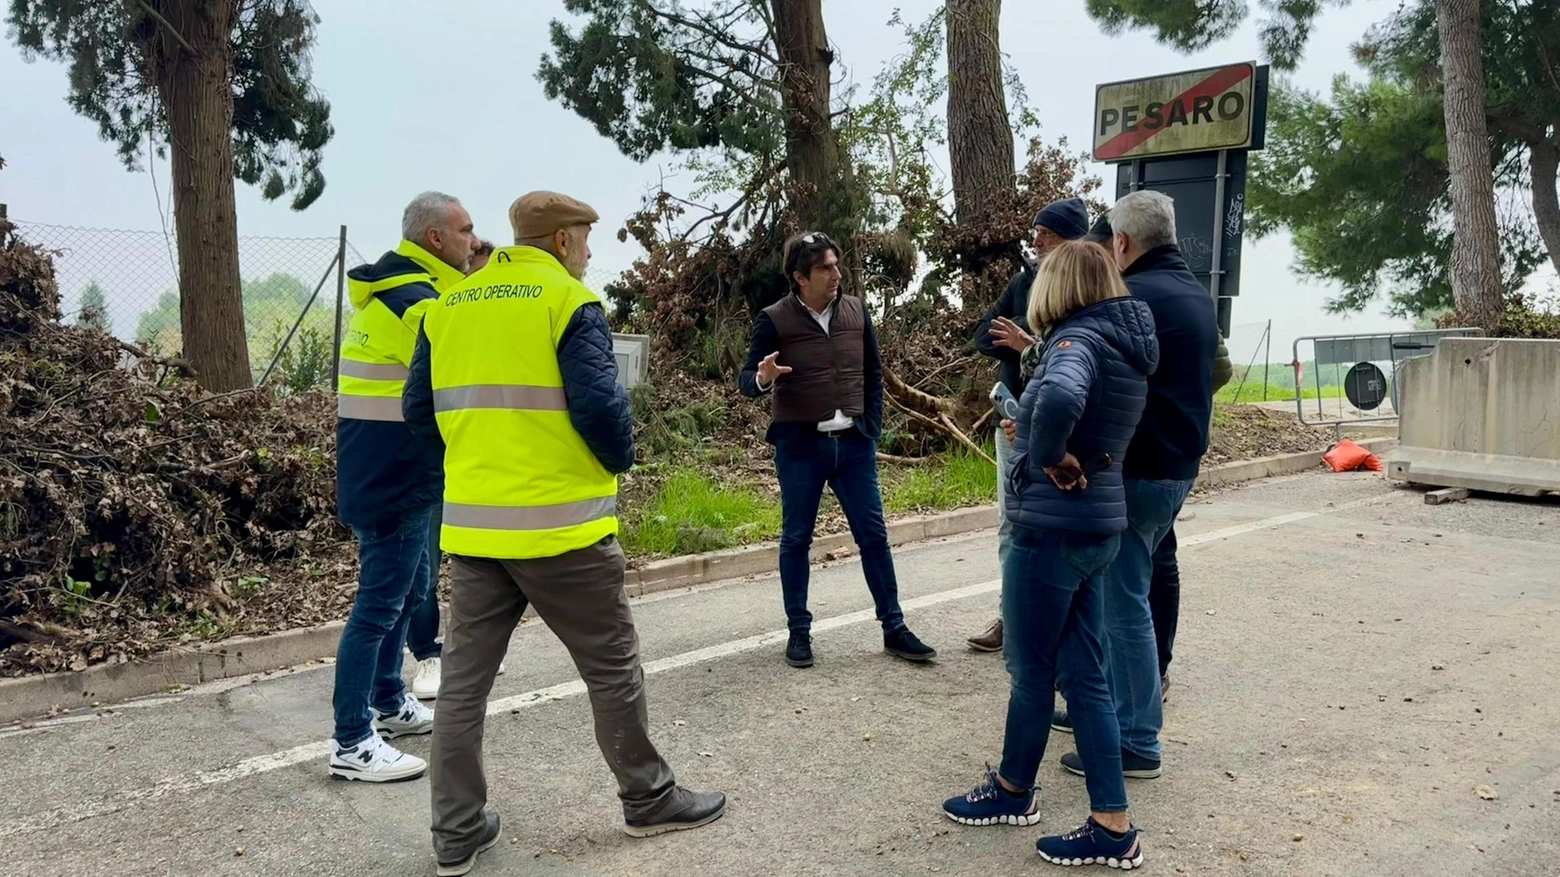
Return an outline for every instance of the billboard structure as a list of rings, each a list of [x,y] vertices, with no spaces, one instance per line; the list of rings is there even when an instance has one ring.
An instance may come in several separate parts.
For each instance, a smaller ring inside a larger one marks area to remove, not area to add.
[[[1141,189],[1160,190],[1175,200],[1178,242],[1190,268],[1216,300],[1221,333],[1229,334],[1233,297],[1239,294],[1248,152],[1264,146],[1268,89],[1268,67],[1250,62],[1097,85],[1093,127],[1093,158],[1117,165],[1116,198]]]

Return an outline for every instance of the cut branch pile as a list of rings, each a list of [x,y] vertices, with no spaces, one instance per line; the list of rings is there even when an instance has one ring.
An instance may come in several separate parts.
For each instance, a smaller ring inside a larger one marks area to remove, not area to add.
[[[191,623],[218,623],[235,605],[231,589],[233,570],[337,547],[345,536],[334,518],[334,440],[329,396],[315,395],[279,401],[263,390],[210,396],[182,377],[187,368],[181,361],[137,356],[118,341],[96,330],[62,325],[50,255],[16,241],[0,249],[0,674],[85,667],[89,663],[124,660],[165,644]]]

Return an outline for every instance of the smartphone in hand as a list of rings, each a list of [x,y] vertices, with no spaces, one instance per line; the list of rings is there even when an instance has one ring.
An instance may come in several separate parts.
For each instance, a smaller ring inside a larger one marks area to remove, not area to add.
[[[1001,418],[1017,422],[1019,413],[1019,401],[1006,386],[1000,381],[995,384],[990,392],[989,397]]]

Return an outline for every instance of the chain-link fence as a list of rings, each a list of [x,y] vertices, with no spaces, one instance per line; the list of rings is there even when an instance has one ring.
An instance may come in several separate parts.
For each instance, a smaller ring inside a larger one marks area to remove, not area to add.
[[[18,238],[54,252],[57,280],[66,322],[94,323],[109,333],[162,354],[182,350],[176,250],[171,233],[42,224],[13,218]],[[276,365],[287,382],[301,389],[329,382],[334,356],[338,255],[345,252],[347,268],[365,261],[345,239],[341,237],[319,238],[239,237],[239,258],[246,329],[251,366],[257,381]]]
[[[307,238],[239,237],[239,258],[246,329],[251,367],[257,381],[269,376],[287,391],[330,385],[335,360],[338,273],[369,261],[347,240],[344,226],[339,237]],[[156,353],[171,354],[182,350],[176,247],[172,233],[44,224],[12,217],[18,238],[53,251],[65,322],[95,323],[107,332]],[[585,280],[598,293],[618,275],[592,267]],[[341,317],[343,329],[351,319],[353,310],[343,291]],[[338,257],[344,257],[344,267],[337,267]]]

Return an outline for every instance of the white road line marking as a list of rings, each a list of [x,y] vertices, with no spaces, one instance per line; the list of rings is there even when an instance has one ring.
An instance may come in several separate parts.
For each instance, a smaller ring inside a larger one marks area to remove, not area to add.
[[[1388,501],[1399,494],[1392,492],[1345,503],[1319,511],[1300,512],[1285,514],[1189,536],[1178,538],[1178,546],[1193,546],[1221,540],[1262,530],[1271,529],[1305,520]]]
[[[126,791],[94,801],[56,807],[35,816],[0,824],[0,839],[24,835],[119,812],[146,801],[236,781],[329,757],[329,743],[317,742],[246,759],[230,767],[163,780],[150,787]],[[788,630],[776,630],[647,662],[642,669],[648,676],[736,655],[787,641]],[[1211,531],[1182,539],[1181,545],[1191,546],[1281,526],[1391,499],[1397,494],[1391,493],[1347,503],[1320,511],[1290,513]],[[486,712],[490,716],[554,702],[585,693],[585,684],[577,680],[491,701]],[[901,603],[904,610],[915,610],[999,591],[1000,578],[915,598]],[[875,611],[867,609],[815,621],[813,632],[824,632],[875,620]]]
[[[323,762],[329,755],[329,742],[315,742],[241,761],[231,767],[169,779],[148,787],[81,804],[56,807],[30,818],[0,825],[0,839],[27,834],[115,813],[146,801],[231,782],[317,760]],[[773,631],[644,663],[643,671],[647,676],[755,650],[770,644],[785,642],[789,631]],[[585,693],[584,683],[577,680],[489,702],[487,712],[489,716],[554,702]],[[908,611],[998,591],[999,579],[907,600],[901,606]],[[812,626],[816,633],[876,620],[871,609],[819,620]]]

